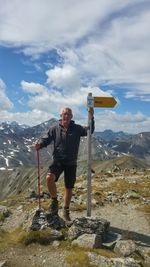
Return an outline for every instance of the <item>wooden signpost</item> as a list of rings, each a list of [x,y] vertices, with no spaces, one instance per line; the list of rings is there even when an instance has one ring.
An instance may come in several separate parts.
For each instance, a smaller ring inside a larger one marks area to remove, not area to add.
[[[93,107],[104,108],[113,108],[117,103],[117,101],[112,97],[94,97],[93,98],[92,93],[89,93],[87,99],[88,118],[88,124],[87,143],[88,150],[87,167],[88,170],[87,175],[87,216],[91,216],[91,160],[92,162],[91,153],[91,118],[92,120],[91,114],[89,108],[95,108]]]

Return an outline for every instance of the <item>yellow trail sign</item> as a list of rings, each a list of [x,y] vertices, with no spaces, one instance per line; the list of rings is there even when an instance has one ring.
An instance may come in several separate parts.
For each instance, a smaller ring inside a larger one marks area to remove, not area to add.
[[[104,107],[109,108],[114,107],[117,103],[118,102],[114,99],[116,98],[110,97],[93,97],[94,99],[94,107],[99,107],[106,108]]]

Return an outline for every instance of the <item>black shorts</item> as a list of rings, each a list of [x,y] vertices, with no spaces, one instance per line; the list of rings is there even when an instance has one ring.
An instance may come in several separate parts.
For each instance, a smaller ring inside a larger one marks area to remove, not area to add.
[[[65,187],[69,189],[69,188],[73,188],[76,180],[76,171],[77,165],[68,165],[64,164],[61,162],[53,162],[52,165],[49,166],[49,171],[53,174],[54,174],[56,178],[55,181],[57,182],[61,174],[64,172],[64,179]]]

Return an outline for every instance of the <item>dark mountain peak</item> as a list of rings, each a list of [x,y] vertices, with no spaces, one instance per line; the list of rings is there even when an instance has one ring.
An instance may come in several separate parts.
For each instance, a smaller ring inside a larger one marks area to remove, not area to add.
[[[122,131],[116,132],[111,131],[113,130],[107,129],[102,132],[95,132],[95,136],[98,137],[99,137],[103,139],[108,141],[116,139],[120,139],[121,137],[121,139],[126,137],[131,136],[131,135]]]
[[[146,136],[146,138],[149,137],[150,137],[150,132],[140,132],[142,133],[138,133],[137,136],[141,138],[145,138]]]
[[[49,127],[55,123],[56,123],[57,120],[53,118],[49,120],[34,126],[30,127],[26,129],[24,129],[23,133],[27,136],[38,137],[38,139],[41,135],[42,133],[42,135],[48,131]]]
[[[110,134],[114,133],[111,129],[107,129],[102,132],[106,134]]]
[[[15,130],[19,129],[20,130],[26,128],[30,127],[29,126],[24,124],[22,125],[15,121],[9,122],[11,121],[4,121],[6,122],[2,122],[0,125],[0,130],[11,129],[15,129]]]
[[[53,118],[51,119],[50,119],[39,124],[31,127],[32,128],[39,128],[37,127],[44,128],[49,128],[52,124],[56,123],[57,120]]]

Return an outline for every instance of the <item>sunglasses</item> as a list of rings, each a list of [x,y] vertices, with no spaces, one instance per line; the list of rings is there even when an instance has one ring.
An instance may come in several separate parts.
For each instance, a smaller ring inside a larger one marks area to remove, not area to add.
[[[72,114],[70,113],[64,112],[66,113],[62,113],[62,115],[72,116]]]

